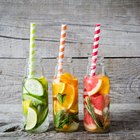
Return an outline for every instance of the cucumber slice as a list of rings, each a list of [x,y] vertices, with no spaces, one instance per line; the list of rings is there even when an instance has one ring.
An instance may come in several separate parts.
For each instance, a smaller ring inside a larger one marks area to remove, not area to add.
[[[27,117],[25,130],[30,130],[34,128],[36,126],[37,122],[37,114],[35,110],[36,109],[34,109],[30,107],[29,106],[28,111]]]
[[[43,96],[44,92],[44,90],[42,85],[38,80],[34,79],[27,79],[24,85],[24,86],[29,93],[33,95],[39,96]]]

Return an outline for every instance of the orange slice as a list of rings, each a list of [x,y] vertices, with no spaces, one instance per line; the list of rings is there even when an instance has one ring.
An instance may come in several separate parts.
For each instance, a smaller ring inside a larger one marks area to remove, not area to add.
[[[68,84],[66,87],[65,92],[65,99],[62,105],[64,107],[67,109],[70,109],[73,105],[74,104],[76,99],[76,95],[74,86]]]
[[[78,80],[73,76],[69,73],[65,72],[67,73],[62,74],[60,77],[60,81],[65,83],[70,84],[76,86],[78,86]]]
[[[91,96],[97,93],[100,89],[102,85],[102,79],[98,79],[96,83],[92,83],[94,84],[94,87],[91,91],[87,92],[89,96]]]
[[[60,101],[54,100],[53,102],[54,114],[56,115],[58,111],[66,109],[58,102]]]
[[[101,76],[102,81],[102,85],[99,91],[100,94],[104,95],[109,94],[110,90],[110,82],[108,77],[106,76]]]
[[[73,113],[77,113],[78,111],[78,104],[79,103],[75,104],[70,108],[69,112]]]
[[[58,82],[57,84],[57,82],[53,82],[52,86],[53,96],[53,97],[57,97],[56,96],[58,93],[63,94],[65,90],[66,86],[66,84],[62,82]]]

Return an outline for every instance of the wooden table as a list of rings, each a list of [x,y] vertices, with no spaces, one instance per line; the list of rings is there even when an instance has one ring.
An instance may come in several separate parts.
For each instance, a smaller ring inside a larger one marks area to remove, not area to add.
[[[113,140],[140,140],[140,44],[140,0],[59,0],[0,0],[0,140],[7,139],[11,140],[16,139],[61,139],[68,139],[72,140],[76,139]],[[77,132],[69,133],[59,133],[54,131],[52,123],[52,115],[50,115],[51,124],[48,132],[40,134],[28,134],[22,130],[21,120],[22,116],[21,111],[21,86],[24,74],[24,68],[28,54],[29,38],[29,22],[33,22],[37,23],[36,44],[37,44],[36,53],[43,58],[43,64],[45,71],[45,75],[48,79],[49,83],[49,92],[50,106],[51,104],[51,82],[54,74],[54,70],[56,59],[58,52],[60,33],[60,27],[62,23],[68,24],[67,36],[66,43],[65,56],[73,58],[74,75],[78,77],[79,83],[79,96],[80,120],[80,127]],[[83,127],[82,122],[83,113],[82,110],[83,78],[86,73],[88,54],[91,54],[93,41],[94,28],[96,23],[101,23],[101,33],[99,55],[105,56],[105,61],[106,69],[111,81],[111,89],[110,93],[111,99],[111,132],[106,134],[94,134],[86,132]]]
[[[139,140],[140,138],[140,112],[139,107],[140,109],[140,104],[112,104],[111,107],[111,130],[109,133],[101,134],[96,134],[85,131],[83,125],[82,119],[83,115],[81,108],[80,109],[80,126],[78,131],[70,133],[56,132],[53,127],[51,110],[50,113],[50,126],[48,131],[44,133],[38,134],[33,134],[23,131],[22,126],[22,119],[21,121],[22,116],[21,111],[21,107],[18,103],[14,105],[0,105],[0,108],[2,108],[2,110],[0,113],[0,140],[9,139],[7,140],[22,139],[32,139],[36,140],[41,139],[59,139],[64,140],[62,139],[73,140],[94,140],[92,139],[99,140],[105,140],[103,139],[110,140],[118,140],[122,139],[127,140]]]

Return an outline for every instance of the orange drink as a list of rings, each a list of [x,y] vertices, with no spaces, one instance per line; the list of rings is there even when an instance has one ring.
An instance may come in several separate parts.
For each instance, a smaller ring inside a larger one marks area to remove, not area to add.
[[[72,75],[71,74],[66,72],[66,73],[61,74],[60,78],[54,78],[52,85],[52,89],[53,93],[52,92],[53,98],[53,105],[54,123],[55,129],[59,131],[73,131],[77,130],[79,125],[78,114],[78,82],[77,78]]]

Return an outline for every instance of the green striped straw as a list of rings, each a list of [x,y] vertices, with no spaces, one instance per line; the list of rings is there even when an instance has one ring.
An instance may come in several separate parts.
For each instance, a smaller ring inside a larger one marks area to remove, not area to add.
[[[35,42],[35,38],[36,28],[35,30],[36,24],[34,23],[30,23],[30,41],[29,56],[29,77],[32,78],[34,77],[35,70],[34,70],[35,56],[35,44],[36,46]]]

